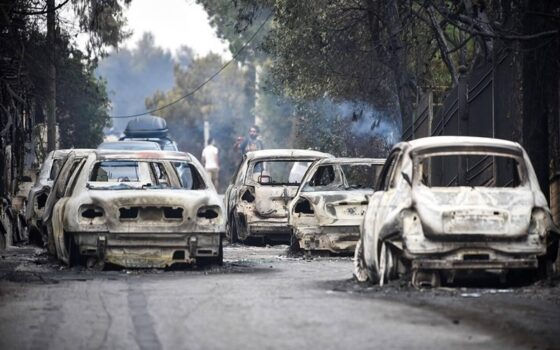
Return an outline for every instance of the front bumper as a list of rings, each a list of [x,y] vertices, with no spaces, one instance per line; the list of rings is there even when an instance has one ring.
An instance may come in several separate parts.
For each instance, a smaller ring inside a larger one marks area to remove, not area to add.
[[[292,230],[287,224],[287,219],[280,222],[276,221],[272,222],[263,220],[264,221],[259,221],[249,222],[247,226],[247,237],[264,237],[272,239],[285,240],[289,241],[292,234]]]
[[[76,232],[67,234],[73,235],[81,254],[85,256],[94,256],[105,262],[129,268],[164,268],[176,263],[193,263],[198,258],[213,258],[218,257],[220,249],[220,233],[214,232],[162,233],[125,233],[103,232]]]
[[[329,251],[333,253],[353,253],[360,237],[359,226],[329,226],[327,227],[308,227],[299,229],[297,228],[293,230],[297,239],[298,239],[300,248],[309,251]]]

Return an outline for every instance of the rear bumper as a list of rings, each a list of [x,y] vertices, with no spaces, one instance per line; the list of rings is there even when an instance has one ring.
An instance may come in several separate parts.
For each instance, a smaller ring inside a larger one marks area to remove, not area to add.
[[[329,226],[327,227],[308,227],[300,229],[296,228],[294,230],[295,235],[298,240],[301,249],[309,251],[329,251],[333,253],[353,253],[360,237],[359,226]]]
[[[413,270],[500,270],[523,269],[536,269],[538,265],[536,258],[525,258],[521,259],[488,260],[458,260],[420,259],[412,261],[412,266]]]
[[[218,257],[220,244],[220,233],[213,232],[205,233],[198,232],[180,233],[123,233],[101,232],[75,232],[66,234],[73,235],[81,254],[85,256],[94,256],[106,262],[121,266],[137,268],[166,267],[176,263],[192,263],[201,257]]]

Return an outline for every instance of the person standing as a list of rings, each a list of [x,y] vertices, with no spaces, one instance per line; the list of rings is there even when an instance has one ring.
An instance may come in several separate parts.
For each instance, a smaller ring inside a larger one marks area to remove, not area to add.
[[[240,147],[242,155],[243,154],[252,151],[260,150],[264,149],[264,145],[262,141],[259,137],[259,133],[260,129],[259,130],[258,126],[254,125],[249,130],[249,134],[248,136],[241,145]]]
[[[201,159],[205,169],[210,176],[214,185],[218,190],[219,180],[219,155],[218,157],[219,152],[218,148],[215,146],[213,138],[209,138],[207,146],[203,150]]]

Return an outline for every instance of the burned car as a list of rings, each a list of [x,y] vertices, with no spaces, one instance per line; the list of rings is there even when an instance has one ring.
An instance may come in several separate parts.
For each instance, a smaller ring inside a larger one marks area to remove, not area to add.
[[[37,175],[36,181],[34,185],[30,190],[27,200],[26,215],[26,222],[29,235],[29,241],[42,244],[47,243],[47,233],[44,229],[43,220],[43,215],[47,205],[47,201],[55,180],[64,163],[71,152],[82,154],[90,153],[91,149],[63,149],[50,152],[44,161]]]
[[[180,152],[148,151],[121,151],[97,150],[81,161],[71,176],[67,172],[66,186],[61,186],[60,198],[52,209],[52,230],[58,258],[69,265],[86,264],[90,267],[102,267],[107,263],[125,267],[144,268],[169,266],[178,263],[212,263],[221,264],[223,260],[222,237],[225,227],[223,204],[199,162],[192,155]]]
[[[298,247],[308,252],[313,251],[326,251],[334,253],[353,253],[360,236],[359,230],[368,203],[368,199],[373,193],[377,178],[384,164],[384,159],[352,158],[319,159],[311,165],[289,207],[289,223],[298,242]]]
[[[361,229],[361,239],[355,250],[355,276],[362,281],[369,279],[380,284],[405,274],[411,276],[413,285],[437,287],[442,281],[450,282],[467,271],[470,276],[489,272],[506,281],[509,275],[529,272],[529,276],[551,274],[558,254],[558,231],[552,220],[547,202],[539,187],[535,173],[526,152],[519,144],[503,140],[473,137],[450,137],[442,136],[425,138],[397,144],[390,153],[379,179],[377,192],[371,197]]]
[[[248,152],[244,157],[225,193],[225,200],[228,217],[227,226],[227,235],[231,242],[244,241],[251,239],[261,240],[265,239],[276,242],[290,242],[292,231],[288,226],[288,205],[295,194],[307,169],[312,162],[318,159],[333,157],[326,153],[308,150],[286,149],[272,149]]]
[[[51,151],[46,157],[37,175],[36,181],[33,187],[31,188],[27,198],[27,204],[25,216],[30,241],[35,242],[41,242],[43,239],[41,231],[42,227],[42,217],[44,208],[51,188],[58,172],[66,156],[71,150],[59,150],[55,151]]]

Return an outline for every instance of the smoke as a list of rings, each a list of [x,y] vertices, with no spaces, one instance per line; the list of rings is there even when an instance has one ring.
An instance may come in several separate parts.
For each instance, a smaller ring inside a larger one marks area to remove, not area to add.
[[[339,116],[344,119],[351,121],[351,129],[352,134],[362,137],[373,137],[382,138],[388,146],[392,146],[400,141],[401,130],[400,119],[396,111],[388,109],[382,111],[364,102],[355,102],[346,101],[338,103],[333,103]]]

